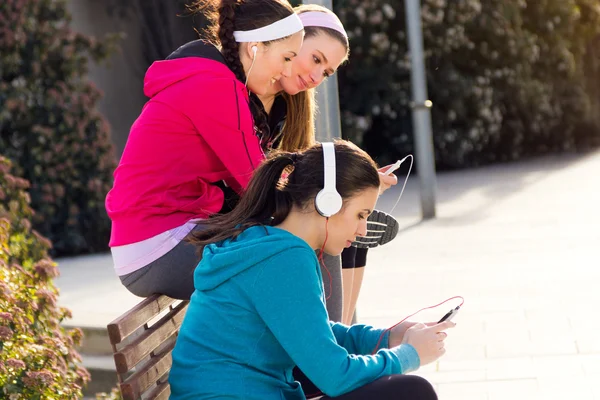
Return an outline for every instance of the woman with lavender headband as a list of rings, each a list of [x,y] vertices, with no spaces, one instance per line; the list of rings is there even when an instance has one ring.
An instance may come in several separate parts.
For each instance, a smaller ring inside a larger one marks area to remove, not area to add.
[[[264,106],[269,122],[270,134],[262,139],[263,147],[266,151],[275,148],[290,151],[296,151],[310,146],[314,141],[314,112],[315,108],[314,89],[335,72],[349,57],[349,43],[348,36],[339,18],[328,9],[317,5],[302,5],[294,8],[305,28],[305,37],[300,53],[292,62],[292,71],[290,76],[283,76],[279,81],[274,83],[270,92],[259,97]],[[328,296],[327,307],[331,320],[351,324],[362,283],[367,255],[367,247],[374,247],[393,239],[397,231],[397,222],[390,216],[376,210],[368,219],[379,223],[369,227],[369,231],[383,227],[387,230],[377,242],[364,247],[357,243],[344,251],[341,257],[326,257],[323,272],[326,290],[332,289]],[[382,192],[398,182],[394,175],[382,176]],[[386,171],[387,166],[380,170]]]

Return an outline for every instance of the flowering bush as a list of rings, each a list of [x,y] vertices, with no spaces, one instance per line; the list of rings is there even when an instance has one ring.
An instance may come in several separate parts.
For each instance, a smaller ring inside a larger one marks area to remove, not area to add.
[[[422,0],[421,15],[429,96],[433,103],[432,120],[437,168],[454,168],[512,159],[552,151],[572,150],[600,143],[600,106],[597,97],[600,56],[594,50],[600,34],[600,0],[525,0],[500,2],[495,0]],[[410,60],[405,25],[404,0],[337,0],[333,6],[347,28],[351,43],[350,64],[340,69],[340,98],[345,136],[362,144],[369,152],[383,156],[381,162],[392,161],[413,150],[413,138],[411,113]]]
[[[115,388],[109,393],[98,393],[96,396],[96,400],[122,400],[122,397],[119,390]]]
[[[34,227],[53,242],[52,254],[72,254],[96,251],[107,247],[110,224],[104,209],[104,198],[110,187],[115,163],[107,122],[95,109],[100,97],[100,91],[87,80],[88,58],[100,60],[105,58],[114,46],[116,36],[99,41],[72,31],[65,0],[2,0],[0,4],[0,153],[14,162],[16,174],[31,182],[30,194],[33,207],[37,212],[32,221]]]
[[[13,400],[26,399],[74,399],[82,397],[82,388],[89,380],[89,373],[80,365],[81,359],[75,349],[83,336],[80,329],[66,330],[59,323],[70,316],[69,310],[57,306],[58,292],[52,281],[58,274],[58,269],[47,254],[51,243],[31,228],[30,221],[34,213],[29,205],[29,196],[25,191],[28,187],[28,181],[9,174],[10,164],[6,158],[0,157],[0,398]]]

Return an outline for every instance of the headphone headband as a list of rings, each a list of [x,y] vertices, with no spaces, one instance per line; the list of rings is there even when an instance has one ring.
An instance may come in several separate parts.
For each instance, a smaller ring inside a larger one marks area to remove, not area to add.
[[[323,217],[330,217],[341,210],[343,201],[336,188],[336,169],[335,148],[334,143],[328,142],[322,143],[324,176],[324,187],[317,195],[315,199],[315,208]]]

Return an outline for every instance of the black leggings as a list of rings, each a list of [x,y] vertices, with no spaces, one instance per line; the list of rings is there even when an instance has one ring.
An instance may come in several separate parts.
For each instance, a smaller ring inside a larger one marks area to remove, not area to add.
[[[382,400],[437,400],[438,398],[432,385],[425,379],[415,375],[391,375],[379,379],[371,383],[365,385],[353,391],[334,398],[326,396],[322,397],[322,400],[336,399],[343,400],[360,400],[365,399],[369,400],[373,399]]]
[[[344,249],[341,255],[342,269],[352,269],[366,266],[367,258],[368,248],[359,248],[353,246]]]
[[[360,399],[379,399],[384,400],[389,399],[406,400],[436,400],[437,396],[431,384],[426,380],[414,375],[402,375],[398,374],[384,377],[353,391],[334,398],[337,399],[349,400]],[[324,395],[296,366],[293,371],[294,378],[301,383],[303,391],[308,399]],[[329,397],[325,396],[321,399],[332,399]]]

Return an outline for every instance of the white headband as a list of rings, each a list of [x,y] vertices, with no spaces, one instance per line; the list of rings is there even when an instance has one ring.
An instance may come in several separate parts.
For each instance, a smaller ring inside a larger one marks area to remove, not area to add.
[[[293,13],[287,17],[277,21],[271,24],[257,29],[246,31],[234,31],[233,34],[236,42],[262,42],[279,39],[293,34],[303,30],[304,26],[300,19],[296,13]]]

